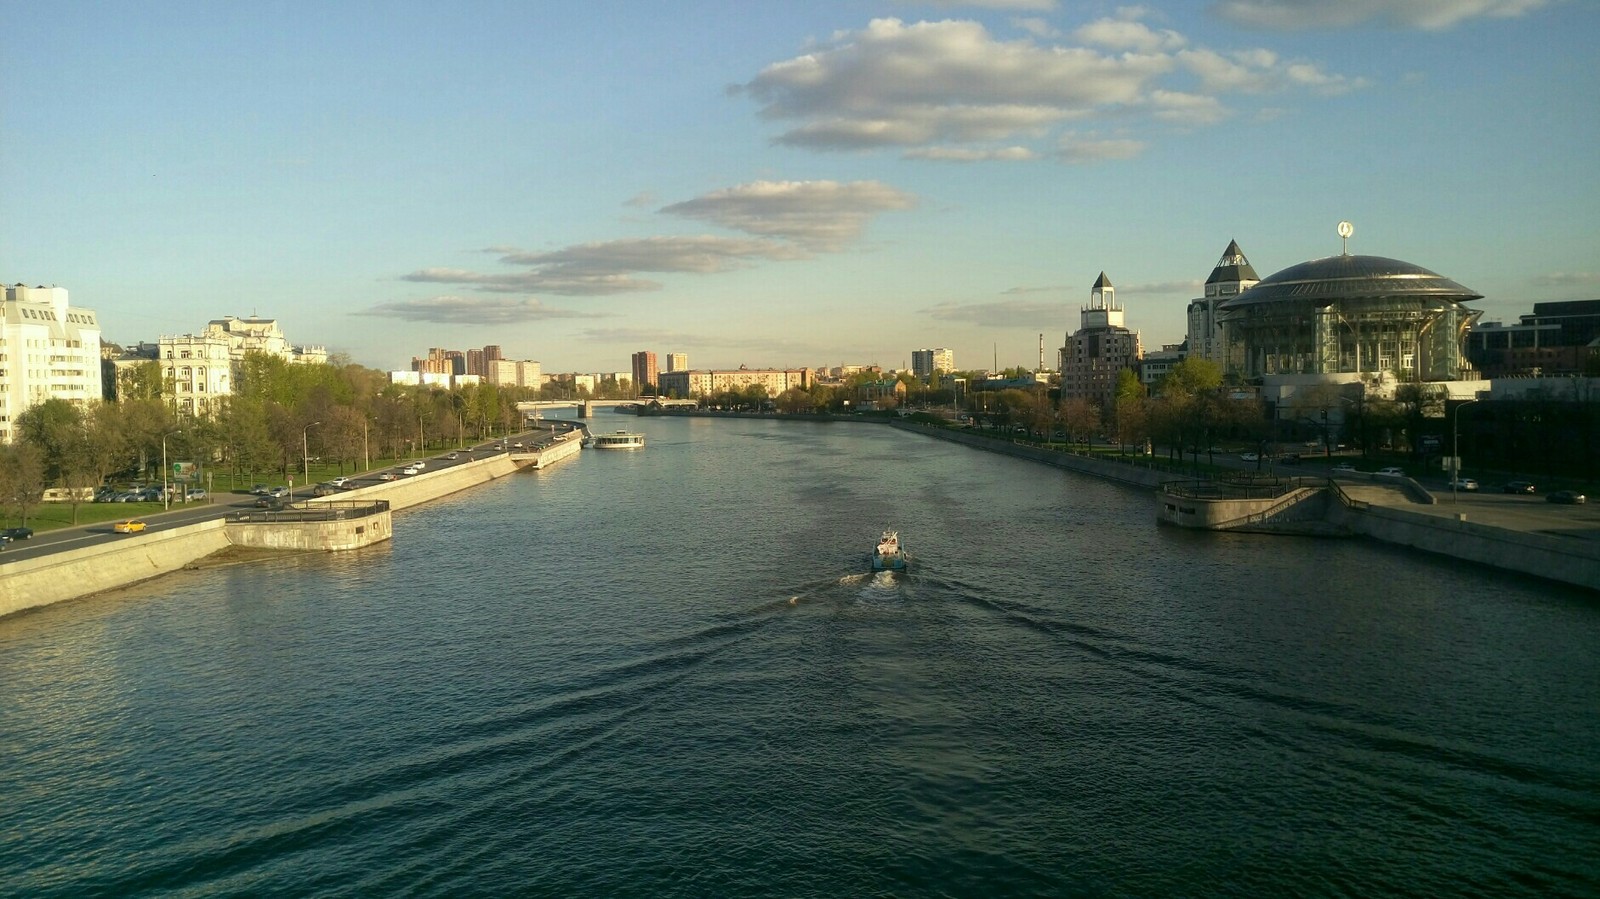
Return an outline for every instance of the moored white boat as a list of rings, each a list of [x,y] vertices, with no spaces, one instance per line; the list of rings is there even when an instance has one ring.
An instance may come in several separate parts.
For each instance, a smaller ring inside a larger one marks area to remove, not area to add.
[[[645,447],[645,438],[643,434],[624,431],[618,431],[611,434],[596,435],[593,439],[592,446],[597,449],[641,449]]]
[[[909,560],[901,545],[896,531],[885,530],[871,556],[872,571],[902,571],[906,569]]]

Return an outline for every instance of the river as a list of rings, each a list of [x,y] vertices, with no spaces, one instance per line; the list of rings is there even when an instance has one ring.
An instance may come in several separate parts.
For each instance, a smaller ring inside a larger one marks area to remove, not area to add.
[[[373,549],[179,573],[128,589],[0,619],[0,896],[404,895],[719,896],[1532,896],[1600,894],[1600,601],[1592,594],[1362,541],[1197,533],[1157,526],[1149,492],[870,425],[599,416],[595,429],[643,429],[647,450],[585,453],[548,471],[513,476],[395,516],[395,540]],[[906,575],[866,573],[866,554],[883,527],[898,527],[914,562]]]

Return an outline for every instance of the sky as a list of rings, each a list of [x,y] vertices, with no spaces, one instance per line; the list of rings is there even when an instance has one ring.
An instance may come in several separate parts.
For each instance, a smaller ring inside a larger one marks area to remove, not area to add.
[[[1348,252],[1404,259],[1483,293],[1484,320],[1514,321],[1539,301],[1600,298],[1600,4],[1583,0],[1163,0],[1138,5],[1060,0],[762,0],[152,3],[0,0],[7,41],[0,83],[0,281],[66,287],[74,304],[98,312],[105,340],[126,345],[199,330],[223,315],[275,317],[292,343],[324,346],[374,369],[406,369],[429,349],[500,345],[507,358],[540,360],[545,372],[626,372],[633,351],[686,352],[691,368],[908,365],[913,349],[951,347],[959,369],[1038,365],[1041,334],[1049,367],[1103,271],[1147,350],[1183,340],[1185,310],[1232,239],[1262,276],[1342,251],[1336,223],[1354,223]]]

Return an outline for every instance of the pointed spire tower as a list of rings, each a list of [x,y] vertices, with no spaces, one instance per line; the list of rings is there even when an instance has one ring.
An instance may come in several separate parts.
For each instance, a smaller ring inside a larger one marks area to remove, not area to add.
[[[1235,240],[1231,240],[1206,283],[1206,297],[1230,297],[1258,283],[1260,279],[1253,267],[1245,256]]]
[[[1115,298],[1115,289],[1103,271],[1102,271],[1092,287],[1090,303],[1081,309],[1081,327],[1086,329],[1091,328],[1124,327],[1124,311]]]
[[[1231,240],[1205,284],[1205,296],[1191,301],[1188,308],[1187,351],[1189,355],[1208,359],[1225,368],[1225,350],[1221,339],[1218,307],[1261,281],[1235,240]]]

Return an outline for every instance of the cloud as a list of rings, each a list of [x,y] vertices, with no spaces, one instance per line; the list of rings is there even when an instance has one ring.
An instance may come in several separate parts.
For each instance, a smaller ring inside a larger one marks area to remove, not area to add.
[[[921,311],[935,320],[957,322],[984,327],[1006,328],[1021,327],[1033,328],[1058,325],[1066,320],[1068,309],[1061,303],[1047,303],[1010,300],[977,304],[942,303]]]
[[[909,150],[903,154],[903,158],[959,162],[969,162],[998,160],[1013,161],[1023,161],[1035,159],[1036,155],[1031,149],[1019,146],[983,149],[977,148],[939,147],[928,147]]]
[[[960,7],[1032,11],[1054,11],[1058,6],[1058,0],[902,0],[903,3],[911,5],[922,5],[945,9]]]
[[[1555,272],[1536,275],[1532,280],[1535,285],[1547,287],[1587,287],[1600,284],[1600,273],[1594,272]]]
[[[598,318],[604,315],[559,309],[546,306],[536,299],[510,299],[475,297],[440,296],[427,299],[404,300],[378,304],[352,314],[443,324],[505,325],[560,318]]]
[[[1001,292],[1004,295],[1022,295],[1036,293],[1062,293],[1073,289],[1066,285],[1047,285],[1045,286],[1022,286],[1009,288]]]
[[[553,251],[532,252],[503,247],[492,248],[503,264],[522,267],[527,270],[501,273],[485,273],[453,268],[431,268],[405,275],[402,280],[420,283],[437,283],[471,287],[480,291],[514,293],[548,293],[568,295],[594,296],[661,289],[657,281],[632,277],[633,273],[650,272],[711,274],[741,268],[759,261],[778,261],[805,258],[810,254],[805,249],[778,241],[703,235],[697,236],[639,238],[580,244]]]
[[[1475,18],[1508,18],[1521,16],[1549,5],[1550,0],[1220,0],[1212,6],[1219,17],[1243,26],[1277,30],[1297,30],[1352,27],[1371,23],[1386,27],[1442,30]]]
[[[1059,30],[1044,19],[1039,17],[1018,17],[1011,20],[1013,26],[1036,37],[1043,38],[1055,38],[1060,36]]]
[[[539,292],[580,296],[593,296],[661,289],[658,282],[617,275],[595,275],[575,277],[563,277],[540,271],[501,273],[484,273],[452,268],[429,268],[402,276],[402,280],[417,283],[445,284],[470,287],[484,292],[517,293]]]
[[[626,206],[640,208],[649,208],[655,206],[657,202],[655,194],[649,191],[641,191],[623,203]]]
[[[1188,42],[1182,35],[1170,30],[1155,31],[1141,22],[1130,19],[1101,19],[1081,27],[1073,33],[1077,40],[1115,50],[1125,50],[1146,53],[1176,50],[1185,46]]]
[[[759,181],[721,190],[662,208],[661,212],[708,222],[767,238],[777,238],[814,251],[837,251],[860,237],[868,223],[879,213],[913,208],[917,198],[877,181],[840,182],[828,181],[775,182]]]
[[[488,293],[548,294],[599,296],[662,289],[661,282],[634,276],[639,273],[719,274],[761,263],[809,259],[819,252],[837,252],[859,239],[870,221],[881,212],[912,208],[917,198],[880,182],[807,181],[803,182],[754,182],[718,191],[662,208],[659,212],[705,221],[754,235],[746,238],[715,235],[657,236],[577,244],[551,251],[529,251],[501,245],[487,249],[515,271],[485,272],[449,267],[426,268],[401,276],[401,281],[451,285]],[[409,315],[414,304],[400,303],[379,306],[386,314]],[[439,301],[416,301],[418,307]],[[508,315],[517,308],[507,304]]]
[[[1101,161],[1132,158],[1142,153],[1146,146],[1145,142],[1123,138],[1100,138],[1071,134],[1062,136],[1053,155],[1060,161],[1071,164],[1087,164]]]
[[[1144,24],[1145,9],[1128,6],[1113,17],[1093,21],[1073,31],[1073,43],[1052,42],[1049,24],[1032,18],[1017,21],[1031,37],[1002,41],[976,21],[906,22],[891,18],[872,20],[863,30],[838,32],[801,55],[768,65],[749,81],[730,90],[754,99],[764,120],[785,123],[774,139],[779,144],[823,151],[866,151],[899,147],[907,158],[968,161],[1021,158],[1020,149],[1044,156],[1032,143],[1048,144],[1065,127],[1101,120],[1136,129],[1213,125],[1233,115],[1223,98],[1290,92],[1329,94],[1364,86],[1365,81],[1329,72],[1312,61],[1285,59],[1267,49],[1219,50],[1191,46],[1184,34]],[[1110,151],[1094,158],[1126,158]]]

